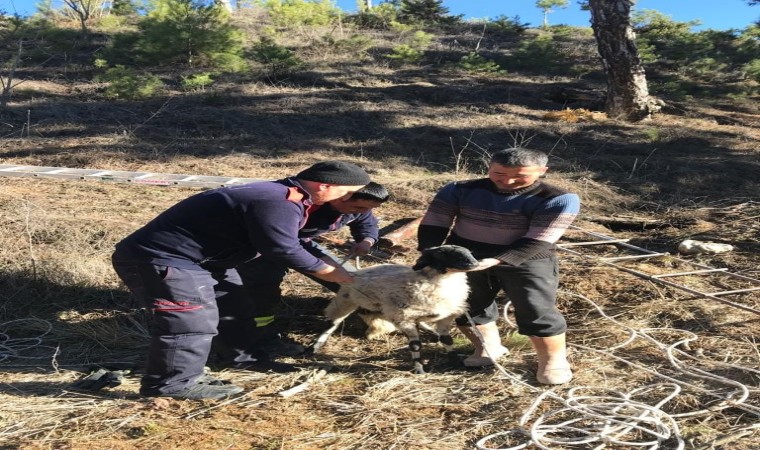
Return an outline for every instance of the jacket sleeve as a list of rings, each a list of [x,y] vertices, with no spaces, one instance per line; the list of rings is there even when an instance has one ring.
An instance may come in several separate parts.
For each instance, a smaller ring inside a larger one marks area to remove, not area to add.
[[[352,236],[355,242],[360,242],[366,239],[371,240],[373,245],[379,240],[379,221],[370,210],[368,212],[356,215],[356,217],[349,219],[348,225]]]
[[[273,200],[259,203],[247,213],[246,220],[248,221],[249,237],[260,253],[268,257],[274,258],[293,269],[306,272],[315,272],[328,268],[326,264],[303,247],[298,236],[299,229],[303,218],[303,206],[298,203],[283,200],[277,201]]]

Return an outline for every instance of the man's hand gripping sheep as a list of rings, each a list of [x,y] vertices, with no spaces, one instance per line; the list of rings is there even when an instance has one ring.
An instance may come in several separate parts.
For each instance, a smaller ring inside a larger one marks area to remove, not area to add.
[[[417,326],[421,322],[432,323],[446,351],[454,357],[453,340],[450,334],[453,320],[467,311],[467,300],[469,289],[465,272],[484,269],[492,265],[487,261],[478,262],[466,248],[453,245],[444,245],[423,250],[421,255],[413,267],[396,264],[382,264],[355,272],[354,282],[349,285],[343,285],[325,311],[326,317],[332,321],[332,326],[319,336],[313,347],[314,353],[318,352],[344,319],[360,307],[371,312],[362,316],[367,321],[388,321],[407,336],[414,366],[414,373],[425,374],[421,360],[421,344]]]

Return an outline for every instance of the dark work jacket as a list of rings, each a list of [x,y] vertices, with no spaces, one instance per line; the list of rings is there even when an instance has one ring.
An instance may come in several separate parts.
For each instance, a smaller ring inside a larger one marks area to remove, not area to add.
[[[305,225],[312,204],[308,194],[298,183],[296,179],[290,178],[284,180],[260,182],[214,189],[197,194],[179,202],[117,244],[114,258],[118,260],[149,262],[155,264],[198,270],[212,270],[233,268],[260,255],[273,258],[289,267],[306,272],[322,271],[327,265],[304,249],[298,237],[299,230]]]
[[[336,210],[328,203],[311,213],[305,226],[300,230],[299,235],[308,251],[317,256],[322,256],[324,255],[312,241],[313,238],[328,232],[337,230],[348,224],[353,240],[359,242],[367,238],[371,239],[373,243],[378,241],[379,237],[379,232],[378,221],[371,211],[357,214],[343,214]]]

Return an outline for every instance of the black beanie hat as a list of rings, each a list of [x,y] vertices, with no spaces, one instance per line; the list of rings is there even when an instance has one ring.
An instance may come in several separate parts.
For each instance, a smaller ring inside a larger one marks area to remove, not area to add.
[[[343,161],[324,161],[315,164],[297,174],[295,178],[329,184],[350,186],[367,185],[370,181],[370,177],[362,168],[352,163]]]

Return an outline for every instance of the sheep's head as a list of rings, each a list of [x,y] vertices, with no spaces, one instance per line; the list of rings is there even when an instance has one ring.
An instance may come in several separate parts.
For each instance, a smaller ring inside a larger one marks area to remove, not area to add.
[[[423,250],[421,255],[412,268],[416,271],[427,267],[431,267],[444,274],[449,269],[453,269],[463,271],[473,270],[479,267],[479,262],[474,257],[469,250],[463,247],[455,245],[442,245],[444,246],[433,247]]]

